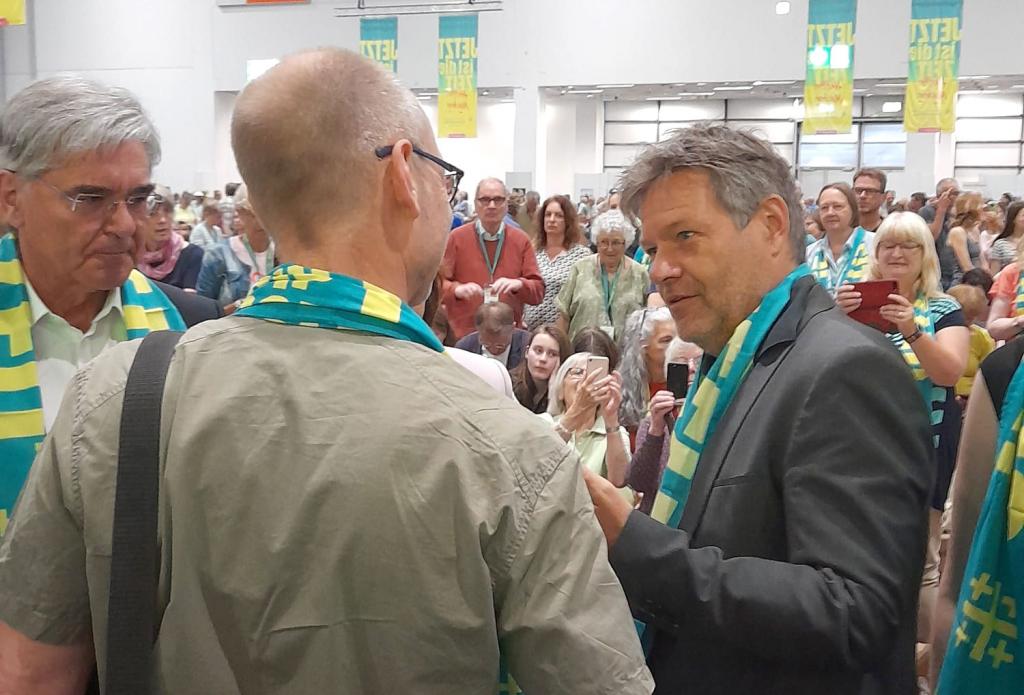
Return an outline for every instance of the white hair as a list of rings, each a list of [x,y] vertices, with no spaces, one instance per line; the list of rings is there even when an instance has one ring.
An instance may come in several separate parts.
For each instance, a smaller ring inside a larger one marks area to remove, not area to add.
[[[635,228],[620,210],[614,209],[599,215],[592,224],[591,231],[592,240],[596,243],[602,237],[612,233],[620,233],[627,241],[633,238],[635,232]]]
[[[16,94],[7,104],[0,119],[0,156],[4,166],[26,178],[36,178],[74,154],[118,146],[129,141],[137,141],[143,145],[149,160],[150,169],[160,162],[161,153],[158,132],[135,96],[126,90],[76,76],[56,76],[37,81]]]

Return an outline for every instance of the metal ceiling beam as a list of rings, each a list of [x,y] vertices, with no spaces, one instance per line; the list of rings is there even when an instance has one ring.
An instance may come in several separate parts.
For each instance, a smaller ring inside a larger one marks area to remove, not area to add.
[[[436,0],[432,2],[424,2],[406,3],[394,2],[389,4],[378,0],[356,0],[344,6],[335,8],[335,17],[360,17],[410,15],[421,15],[453,13],[502,11],[503,0]]]

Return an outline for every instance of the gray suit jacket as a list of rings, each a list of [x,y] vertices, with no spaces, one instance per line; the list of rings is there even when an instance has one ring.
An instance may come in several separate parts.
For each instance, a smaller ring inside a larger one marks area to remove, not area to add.
[[[904,361],[885,337],[846,318],[811,277],[795,284],[791,301],[766,338],[751,370],[702,453],[679,529],[671,529],[635,511],[609,555],[636,616],[648,622],[653,642],[649,660],[659,694],[692,693],[808,695],[905,694],[915,693],[914,656],[917,598],[927,535],[927,507],[934,474],[929,416]]]

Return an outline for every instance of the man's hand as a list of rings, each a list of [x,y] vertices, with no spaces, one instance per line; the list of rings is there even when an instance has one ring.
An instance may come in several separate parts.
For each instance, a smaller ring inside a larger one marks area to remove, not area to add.
[[[523,283],[521,279],[503,278],[497,278],[492,284],[491,289],[498,295],[518,293],[523,288]]]
[[[634,509],[622,496],[621,492],[612,483],[584,467],[583,475],[595,509],[595,513],[605,536],[609,549],[615,544],[631,513]]]
[[[470,299],[477,296],[483,296],[483,289],[478,283],[462,283],[457,285],[454,291],[454,296],[458,299],[463,300]]]

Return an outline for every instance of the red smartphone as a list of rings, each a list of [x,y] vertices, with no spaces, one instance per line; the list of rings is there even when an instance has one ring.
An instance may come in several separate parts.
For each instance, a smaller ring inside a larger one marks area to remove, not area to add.
[[[892,303],[888,296],[897,293],[897,282],[893,280],[878,280],[855,283],[851,283],[854,290],[860,293],[862,298],[861,306],[849,314],[852,319],[886,333],[897,331],[895,324],[881,317],[879,311],[881,307]]]

